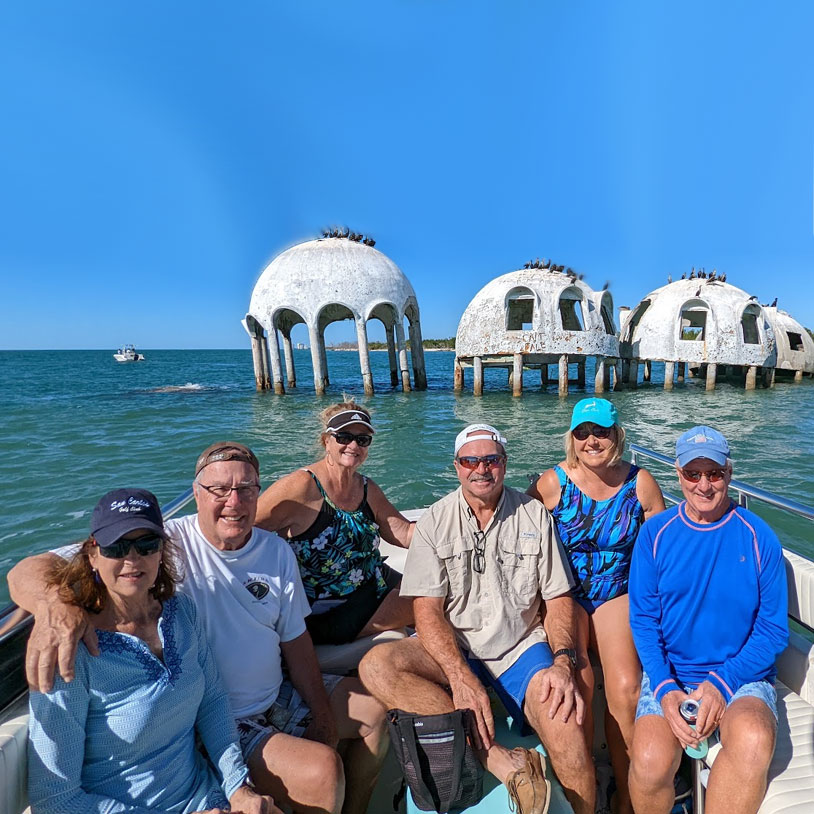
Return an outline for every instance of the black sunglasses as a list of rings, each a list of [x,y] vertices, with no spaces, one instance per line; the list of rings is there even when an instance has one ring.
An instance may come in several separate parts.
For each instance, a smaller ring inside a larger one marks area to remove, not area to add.
[[[475,543],[473,563],[473,567],[476,572],[482,574],[485,570],[485,532],[482,530],[478,530],[475,534]]]
[[[343,431],[330,432],[340,445],[348,445],[355,441],[359,447],[365,448],[370,445],[373,439],[372,435],[368,434],[355,434]]]
[[[146,556],[154,554],[160,550],[164,542],[165,538],[156,534],[150,534],[134,539],[129,539],[121,538],[114,543],[104,546],[95,543],[97,546],[100,554],[106,558],[113,559],[124,559],[133,547],[136,551],[139,556]]]
[[[580,441],[585,441],[592,435],[598,439],[605,439],[611,436],[613,427],[606,427],[594,424],[582,424],[575,428],[572,432],[573,437]]]

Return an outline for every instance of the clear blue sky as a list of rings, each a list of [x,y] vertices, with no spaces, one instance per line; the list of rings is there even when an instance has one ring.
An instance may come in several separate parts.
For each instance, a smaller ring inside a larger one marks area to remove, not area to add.
[[[8,0],[0,6],[0,348],[110,348],[129,340],[141,347],[249,347],[240,322],[261,269],[277,252],[336,223],[370,235],[409,277],[418,295],[425,337],[453,336],[463,308],[487,281],[539,255],[575,267],[596,289],[609,279],[616,305],[633,305],[647,293],[695,265],[727,272],[729,281],[768,302],[774,298],[804,324],[814,328],[814,47],[814,4],[807,2],[752,3],[464,2],[289,2],[242,0],[238,3]]]

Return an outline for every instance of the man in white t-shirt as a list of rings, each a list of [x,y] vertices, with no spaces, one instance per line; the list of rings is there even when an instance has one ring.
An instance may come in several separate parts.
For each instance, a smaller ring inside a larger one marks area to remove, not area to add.
[[[198,514],[167,521],[165,528],[182,553],[184,575],[178,589],[195,599],[236,717],[244,755],[256,788],[298,811],[364,812],[387,747],[384,709],[362,687],[358,679],[321,675],[304,618],[310,611],[292,549],[279,535],[253,527],[260,488],[258,459],[246,446],[233,442],[221,442],[206,448],[197,461],[193,486]],[[71,556],[70,548],[25,559],[8,576],[13,601],[36,615],[26,660],[29,682],[45,691],[50,689],[57,660],[62,678],[72,680],[75,649],[82,639],[92,654],[98,654],[95,632],[85,612],[44,590],[44,574],[56,556]],[[343,740],[344,763],[335,747]]]

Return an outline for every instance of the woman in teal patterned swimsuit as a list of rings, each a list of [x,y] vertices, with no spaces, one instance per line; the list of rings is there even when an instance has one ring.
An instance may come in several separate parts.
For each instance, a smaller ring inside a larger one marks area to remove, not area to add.
[[[576,604],[579,666],[577,680],[586,703],[585,734],[590,749],[594,723],[590,716],[594,679],[588,653],[592,649],[603,666],[607,704],[605,730],[619,794],[617,800],[619,814],[632,812],[627,786],[628,756],[641,680],[641,670],[629,626],[627,588],[631,554],[638,530],[644,520],[665,509],[661,491],[650,473],[622,459],[625,437],[614,406],[607,399],[593,398],[580,400],[573,410],[571,426],[565,437],[566,460],[542,474],[528,492],[542,501],[551,513],[570,563],[575,584],[572,591]]]
[[[310,466],[287,475],[268,488],[259,498],[256,525],[277,532],[288,540],[298,559],[304,587],[313,610],[306,623],[315,643],[340,644],[384,630],[399,628],[412,623],[412,600],[399,597],[400,574],[385,566],[378,548],[379,535],[387,542],[407,548],[412,536],[413,525],[396,510],[375,483],[357,472],[367,457],[374,431],[369,412],[353,401],[331,405],[322,414],[323,429],[320,440],[325,450],[324,457]]]

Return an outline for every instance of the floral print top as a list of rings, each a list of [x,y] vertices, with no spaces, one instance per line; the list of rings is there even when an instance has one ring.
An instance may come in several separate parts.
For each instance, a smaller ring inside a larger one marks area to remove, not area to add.
[[[388,590],[382,571],[383,561],[377,545],[378,529],[373,512],[367,501],[367,478],[363,477],[364,495],[359,507],[353,511],[341,510],[331,501],[317,477],[311,470],[305,469],[313,479],[323,498],[319,514],[312,525],[305,532],[291,538],[289,542],[298,560],[301,577],[309,601],[312,605],[316,600],[346,597],[370,580],[376,580],[377,597],[383,596]]]

